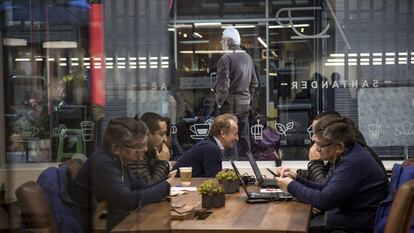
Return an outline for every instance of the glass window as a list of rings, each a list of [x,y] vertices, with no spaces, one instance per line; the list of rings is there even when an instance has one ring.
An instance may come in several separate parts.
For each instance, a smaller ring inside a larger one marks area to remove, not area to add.
[[[250,105],[249,130],[253,155],[258,160],[274,160],[276,156],[289,160],[307,160],[312,119],[321,112],[334,110],[352,119],[359,128],[368,144],[382,159],[401,159],[412,155],[414,146],[414,94],[413,71],[414,57],[411,18],[414,7],[410,0],[390,1],[316,1],[312,0],[280,1],[214,0],[138,1],[128,0],[96,1],[14,1],[8,0],[0,3],[1,34],[4,98],[4,154],[6,163],[58,162],[77,154],[89,155],[102,142],[102,131],[111,118],[119,116],[139,116],[146,112],[155,112],[170,119],[170,131],[175,144],[186,150],[206,136],[208,131],[198,129],[206,129],[217,114],[214,86],[216,82],[218,60],[226,53],[220,44],[223,29],[235,27],[241,35],[241,49],[252,58],[259,83]],[[264,149],[258,147],[264,134],[276,135],[277,140]],[[171,150],[173,160],[179,158],[179,151]],[[267,126],[273,130],[264,132]]]

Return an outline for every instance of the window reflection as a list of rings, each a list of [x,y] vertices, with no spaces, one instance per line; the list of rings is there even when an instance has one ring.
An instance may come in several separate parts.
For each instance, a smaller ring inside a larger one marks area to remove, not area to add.
[[[186,150],[202,138],[190,128],[194,125],[206,125],[215,115],[214,87],[218,60],[224,53],[220,44],[223,28],[232,27],[239,29],[241,37],[241,47],[252,57],[260,84],[251,104],[250,124],[274,128],[280,137],[279,153],[287,160],[307,160],[310,141],[307,130],[313,117],[323,111],[335,110],[353,119],[367,138],[368,145],[384,158],[398,158],[412,154],[411,127],[413,114],[411,97],[413,56],[408,1],[404,0],[394,4],[380,2],[336,1],[266,1],[225,0],[196,2],[185,0],[159,2],[146,5],[139,1],[108,1],[102,4],[102,39],[91,33],[91,17],[92,5],[85,1],[49,1],[4,1],[0,7],[2,35],[4,96],[6,157],[7,162],[44,162],[57,161],[61,153],[90,153],[100,142],[100,131],[112,117],[125,115],[133,116],[152,111],[169,118],[176,140]],[[91,141],[84,141],[81,122],[94,123]],[[79,131],[79,135],[67,136],[64,129]],[[384,117],[373,117],[381,111]],[[103,47],[93,47],[101,42]]]

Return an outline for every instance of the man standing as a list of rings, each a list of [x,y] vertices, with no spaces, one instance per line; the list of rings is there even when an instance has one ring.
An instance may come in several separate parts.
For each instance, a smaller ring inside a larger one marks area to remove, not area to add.
[[[166,144],[167,140],[167,124],[166,120],[159,115],[155,113],[151,112],[146,112],[139,118],[136,115],[135,119],[141,119],[149,128],[149,135],[147,145],[148,151],[146,151],[143,160],[138,161],[134,161],[130,163],[130,167],[132,171],[136,176],[141,178],[144,182],[149,183],[157,183],[166,179],[169,173],[170,166],[168,162],[170,157],[169,149]]]
[[[258,85],[258,81],[254,69],[253,59],[244,51],[240,49],[240,35],[236,28],[226,28],[223,32],[221,43],[223,50],[227,51],[219,60],[217,66],[217,81],[215,85],[216,99],[216,103],[219,109],[219,114],[227,113],[231,113],[236,115],[238,119],[239,141],[238,146],[233,149],[232,155],[237,159],[246,155],[246,153],[250,151],[249,124],[248,119],[250,103],[254,94],[255,89]]]
[[[210,129],[208,137],[199,142],[183,154],[178,160],[174,166],[173,170],[177,169],[180,167],[192,167],[192,177],[214,177],[218,172],[222,170],[222,162],[221,158],[225,149],[230,149],[234,147],[238,139],[238,134],[237,119],[234,115],[228,114],[224,114],[216,117]]]

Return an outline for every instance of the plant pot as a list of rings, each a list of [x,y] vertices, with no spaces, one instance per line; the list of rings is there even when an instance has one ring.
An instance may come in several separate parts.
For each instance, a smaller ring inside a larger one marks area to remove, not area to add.
[[[281,158],[277,158],[276,157],[275,162],[276,167],[278,167],[282,166],[282,159]]]
[[[219,193],[221,194],[210,195],[206,194],[202,194],[202,208],[206,208],[206,209],[223,207],[225,204],[225,194],[223,193]]]
[[[219,185],[220,183],[224,188],[224,192],[227,194],[239,192],[239,187],[240,185],[238,180],[233,180],[235,181],[219,181]]]

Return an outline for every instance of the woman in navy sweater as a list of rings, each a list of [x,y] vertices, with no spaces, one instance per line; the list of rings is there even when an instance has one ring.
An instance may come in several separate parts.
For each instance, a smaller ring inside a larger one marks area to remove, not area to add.
[[[128,216],[129,212],[146,204],[156,202],[170,194],[170,186],[175,176],[175,172],[171,173],[169,178],[165,181],[150,185],[146,185],[140,178],[136,179],[129,169],[128,161],[142,160],[147,149],[148,132],[148,128],[142,121],[127,117],[120,117],[110,121],[107,128],[104,133],[103,142],[103,147],[96,150],[84,163],[75,179],[70,191],[72,199],[77,202],[80,209],[83,227],[85,232],[90,232],[93,227],[93,216],[98,202],[106,202],[108,214],[107,217],[107,230],[109,231],[124,218]]]
[[[374,227],[374,221],[376,212],[379,202],[383,200],[387,195],[388,191],[388,180],[382,169],[372,156],[359,144],[355,140],[355,136],[351,127],[347,122],[346,118],[337,116],[330,115],[320,119],[315,126],[315,142],[317,149],[322,159],[333,163],[333,167],[324,183],[320,184],[306,180],[287,168],[280,168],[279,171],[283,178],[276,178],[280,188],[293,194],[299,201],[308,203],[319,209],[327,211],[326,227],[328,232],[372,232]]]

